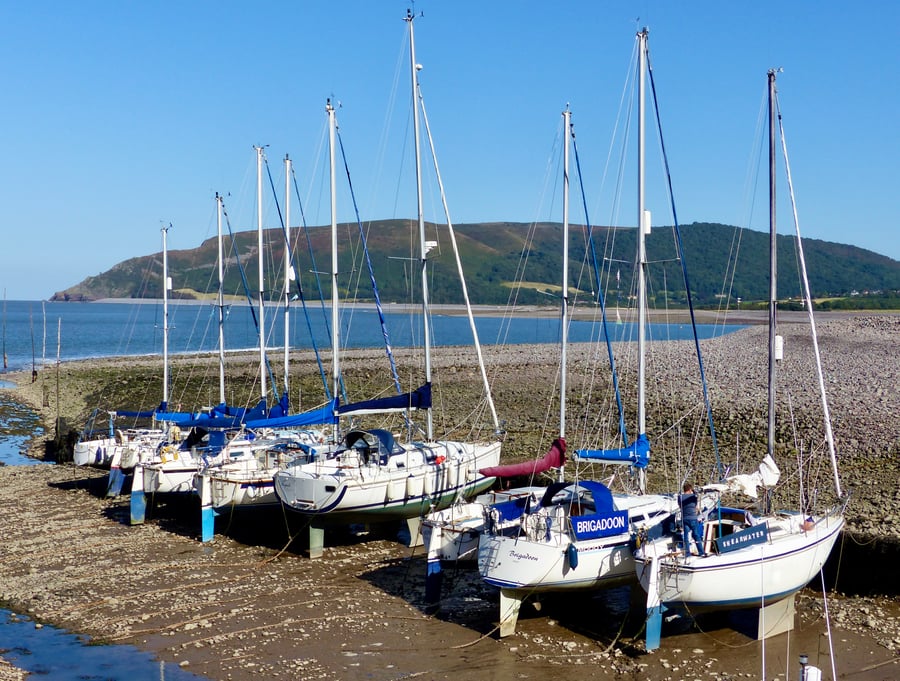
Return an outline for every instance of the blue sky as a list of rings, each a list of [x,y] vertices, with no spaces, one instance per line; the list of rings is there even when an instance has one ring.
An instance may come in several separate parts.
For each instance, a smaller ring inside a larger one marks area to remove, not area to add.
[[[160,225],[170,222],[169,249],[192,248],[215,234],[214,192],[225,193],[234,229],[255,229],[255,145],[262,144],[279,187],[285,153],[293,158],[310,225],[330,220],[321,189],[325,98],[340,101],[338,117],[363,220],[414,216],[415,200],[409,182],[398,184],[409,93],[404,1],[206,2],[52,2],[0,3],[0,53],[3,105],[0,109],[3,266],[0,282],[10,300],[46,298],[127,258],[160,251]],[[647,26],[680,222],[713,221],[765,229],[765,209],[751,208],[758,147],[757,127],[768,68],[783,67],[778,82],[803,236],[849,243],[899,259],[897,170],[900,136],[896,132],[899,3],[795,2],[480,2],[415,2],[417,62],[422,63],[421,82],[453,222],[559,220],[558,204],[546,201],[548,156],[564,105],[571,105],[594,223],[635,224],[628,198],[615,214],[600,187],[638,28]],[[274,206],[266,207],[266,226],[276,227]],[[352,219],[348,200],[341,200],[341,219]],[[786,216],[779,231],[791,230]]]

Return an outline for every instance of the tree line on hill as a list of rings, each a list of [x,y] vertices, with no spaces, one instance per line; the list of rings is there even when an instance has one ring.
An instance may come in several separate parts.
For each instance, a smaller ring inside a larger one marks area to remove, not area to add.
[[[649,304],[679,307],[686,305],[688,285],[696,306],[748,304],[769,299],[769,236],[765,233],[715,223],[695,223],[680,227],[684,271],[672,227],[656,227],[647,238]],[[562,225],[555,223],[501,223],[458,224],[455,229],[470,299],[474,304],[493,305],[544,305],[560,291]],[[357,224],[339,224],[339,284],[342,300],[373,301],[369,272],[370,264],[382,302],[407,302],[417,300],[421,268],[418,244],[410,220],[386,220]],[[900,262],[858,247],[804,238],[803,247],[813,297],[830,309],[896,307],[900,282]],[[607,304],[625,306],[632,295],[635,273],[636,229],[570,226],[570,301],[596,305],[596,291],[605,291]],[[54,300],[162,298],[162,253],[128,259],[53,296]],[[330,299],[331,274],[330,227],[290,229],[296,280],[291,283],[292,294],[311,300]],[[173,283],[172,298],[207,298],[218,286],[217,240],[213,237],[193,249],[168,252],[168,271]],[[258,235],[255,230],[235,233],[226,239],[224,293],[229,296],[258,298]],[[427,224],[427,238],[437,244],[429,253],[429,296],[435,304],[458,304],[464,302],[446,226]],[[270,229],[264,231],[265,297],[276,301],[283,295],[284,230]],[[778,299],[798,298],[801,292],[795,238],[779,235],[777,242],[779,264]]]

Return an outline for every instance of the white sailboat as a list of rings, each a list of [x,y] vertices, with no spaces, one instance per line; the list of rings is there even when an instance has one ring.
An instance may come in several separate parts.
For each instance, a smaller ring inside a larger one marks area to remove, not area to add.
[[[709,513],[704,530],[706,556],[688,555],[677,546],[681,538],[673,534],[643,544],[636,554],[636,565],[641,584],[648,593],[647,649],[655,649],[659,644],[662,612],[668,608],[695,612],[714,609],[759,608],[758,637],[763,638],[793,628],[794,596],[821,570],[844,526],[843,510],[846,500],[841,489],[815,329],[815,322],[798,229],[797,240],[824,417],[824,431],[832,467],[837,504],[821,512],[804,507],[794,511],[770,512],[768,494],[778,481],[779,471],[774,459],[775,435],[776,369],[781,360],[782,344],[776,325],[776,254],[775,199],[776,109],[775,71],[768,73],[770,244],[769,361],[767,454],[756,473],[728,477],[723,483],[706,486],[701,497]],[[765,503],[760,514],[722,505],[721,495],[727,492],[741,493],[756,499],[760,487],[764,490]]]
[[[186,493],[193,490],[193,477],[198,465],[192,442],[183,440],[180,426],[172,425],[167,429],[170,436],[156,442],[125,448],[121,453],[118,461],[113,461],[113,472],[119,466],[123,469],[133,468],[132,485],[130,495],[130,524],[144,523],[146,511],[146,494]],[[168,259],[166,238],[169,227],[162,228],[163,254],[163,404],[167,406],[169,394],[168,337],[169,330],[168,292],[171,288],[171,281],[168,275]]]
[[[413,27],[414,17],[409,11],[406,18],[409,34],[418,219],[418,234],[421,274],[425,369],[425,384],[414,391],[397,396],[341,406],[334,412],[336,418],[375,414],[425,412],[424,439],[418,440],[407,420],[408,438],[401,443],[393,432],[380,428],[367,430],[353,429],[337,439],[334,450],[309,462],[294,462],[275,474],[276,493],[287,507],[310,517],[310,557],[322,556],[325,524],[403,519],[409,523],[412,543],[418,539],[420,517],[429,510],[446,507],[460,496],[471,496],[487,489],[494,480],[478,472],[499,462],[501,443],[499,439],[472,442],[434,438],[431,408],[431,349],[428,289],[428,253],[430,246],[425,238],[420,159],[420,97]],[[334,112],[329,103],[330,136],[332,155],[332,282],[333,376],[337,396],[340,371],[339,317],[336,212],[334,193]],[[456,260],[461,277],[487,400],[493,419],[495,433],[499,433],[499,423],[496,417],[458,256]],[[447,221],[454,247],[457,251],[449,215]],[[427,130],[427,118],[422,108],[422,114]]]
[[[161,227],[162,241],[163,336],[162,360],[163,366],[162,389],[162,401],[157,409],[149,413],[119,412],[127,416],[151,416],[155,427],[146,429],[132,429],[116,432],[114,445],[106,451],[110,454],[110,473],[107,492],[107,496],[114,497],[120,494],[125,478],[126,471],[131,471],[140,464],[171,452],[179,450],[184,443],[184,434],[176,423],[180,420],[190,418],[190,414],[169,411],[169,368],[168,347],[169,329],[168,292],[171,288],[171,281],[168,272],[167,234],[172,225]],[[134,476],[131,483],[134,491]],[[133,510],[144,507],[133,506]]]
[[[163,325],[163,374],[162,402],[154,412],[134,412],[122,410],[108,412],[108,430],[105,436],[80,438],[73,448],[73,461],[77,466],[86,465],[110,469],[107,496],[116,496],[120,493],[126,471],[131,470],[141,451],[154,451],[159,445],[180,440],[180,431],[171,427],[171,420],[186,415],[168,412],[169,391],[168,340],[168,291],[170,287],[167,266],[167,249],[166,238],[169,227],[162,227]],[[118,417],[129,418],[152,418],[155,423],[152,427],[116,428],[115,422]]]
[[[257,408],[236,410],[225,404],[224,371],[223,300],[222,197],[217,194],[219,342],[219,407],[212,409],[213,413],[190,420],[185,424],[210,430],[205,443],[188,441],[181,446],[167,446],[141,459],[136,466],[132,494],[132,525],[143,521],[146,495],[198,492],[201,498],[201,535],[204,542],[212,539],[215,511],[243,505],[277,505],[272,478],[275,468],[284,464],[293,456],[307,456],[297,447],[320,443],[321,432],[306,430],[275,430],[275,419],[283,417],[287,406],[287,361],[288,343],[287,312],[285,322],[285,396],[270,408],[267,404],[268,393],[266,372],[264,262],[262,204],[262,184],[264,149],[258,145],[255,149],[257,158],[257,219],[259,284],[258,305],[258,341],[261,394]]]
[[[634,582],[632,544],[635,534],[659,524],[675,509],[675,501],[671,496],[645,494],[643,484],[638,495],[613,494],[606,485],[595,481],[565,482],[561,480],[549,486],[538,504],[528,507],[501,504],[491,509],[489,521],[479,542],[478,565],[480,574],[487,583],[500,588],[500,637],[514,634],[521,605],[528,596],[545,592],[600,589]],[[560,400],[560,439],[566,435],[566,343],[568,316],[568,150],[571,135],[569,109],[564,112],[566,141],[564,159],[562,321]],[[638,356],[643,357],[645,340],[643,330],[646,320],[645,299],[643,294],[644,238],[650,221],[643,208],[643,129],[640,125],[638,262],[639,274]],[[643,362],[639,362],[638,389],[639,439],[624,453],[628,462],[643,446],[649,452],[643,420]],[[641,33],[640,38],[642,73],[646,33]],[[638,463],[642,473],[647,460]]]
[[[332,409],[318,411],[320,419],[309,413],[285,417],[281,421],[294,421],[291,428],[273,429],[274,420],[268,418],[243,424],[252,428],[259,424],[252,438],[244,431],[228,442],[212,460],[202,458],[200,467],[194,478],[194,484],[201,501],[201,541],[212,541],[216,516],[242,509],[267,507],[281,505],[274,491],[274,473],[297,458],[308,459],[315,456],[326,440],[323,431],[308,427],[319,421],[332,419]],[[286,188],[285,217],[285,270],[284,321],[285,325],[284,376],[284,393],[288,394],[289,366],[289,282],[293,279],[288,232],[290,221],[290,159],[285,158]],[[223,298],[222,199],[217,195],[218,220],[219,270],[220,366],[224,366],[224,341],[222,337]],[[220,403],[225,403],[224,372],[220,372]],[[297,425],[306,418],[305,428]]]

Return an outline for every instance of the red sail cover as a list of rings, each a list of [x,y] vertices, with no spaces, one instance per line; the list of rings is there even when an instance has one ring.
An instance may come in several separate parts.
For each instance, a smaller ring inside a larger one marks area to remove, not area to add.
[[[561,467],[565,463],[566,441],[561,437],[554,440],[549,451],[541,459],[534,461],[503,465],[480,469],[479,473],[487,477],[507,478],[511,477],[535,475],[553,468]]]

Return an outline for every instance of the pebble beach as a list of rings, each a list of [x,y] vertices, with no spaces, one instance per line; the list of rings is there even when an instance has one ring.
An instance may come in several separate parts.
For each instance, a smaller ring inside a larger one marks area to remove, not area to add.
[[[673,622],[664,627],[662,648],[651,655],[642,651],[639,620],[628,594],[593,594],[575,599],[552,599],[522,617],[516,635],[501,640],[496,635],[497,595],[470,570],[459,570],[448,583],[437,614],[424,607],[424,553],[399,540],[393,527],[334,532],[320,561],[307,559],[292,522],[275,514],[256,526],[229,526],[208,546],[198,542],[199,516],[192,504],[161,505],[146,525],[129,526],[127,498],[106,499],[104,472],[64,465],[0,467],[1,601],[16,612],[109,642],[131,643],[207,678],[534,679],[575,671],[583,678],[716,679],[760,678],[761,643],[720,621]],[[892,574],[900,538],[900,355],[900,315],[831,315],[819,317],[818,332],[841,483],[848,492],[846,544],[867,548],[888,564],[878,574]],[[766,326],[751,323],[743,329],[700,342],[722,460],[747,466],[764,450],[767,366]],[[484,346],[497,411],[505,423],[504,461],[534,458],[554,428],[553,390],[558,378],[559,349],[549,345]],[[709,452],[665,445],[699,429],[702,395],[692,341],[655,341],[647,367],[651,379],[648,433],[659,431],[675,406],[684,412],[677,438],[661,433],[650,473],[651,484],[670,492],[688,474],[697,482],[712,465]],[[900,613],[895,586],[886,579],[863,593],[827,593],[838,678],[893,679],[899,674]],[[59,370],[59,401],[24,373],[7,375],[18,384],[8,394],[39,412],[49,434],[32,442],[31,453],[41,458],[57,413],[77,429],[105,389],[97,378],[126,384],[158,370],[158,358],[118,358],[65,363]],[[817,378],[805,323],[781,323],[786,352],[779,380],[786,387],[789,406],[779,432],[809,457],[826,454],[819,428],[822,406],[815,388],[799,389]],[[796,631],[766,642],[767,678],[794,671],[801,646],[831,677],[822,589],[805,589],[798,598]],[[446,390],[458,418],[478,400],[479,379],[469,348],[434,354],[435,385]],[[569,348],[571,436],[578,432],[579,414],[599,380],[598,346],[577,343]],[[348,375],[368,376],[380,353],[356,350],[343,359]],[[197,382],[201,364],[214,365],[213,358],[176,357],[178,380]],[[827,463],[816,471],[815,493],[829,495],[833,476]],[[228,373],[252,372],[252,357],[232,357]],[[627,350],[617,348],[617,365],[623,377],[634,369]],[[312,373],[313,359],[298,355],[295,371]],[[786,461],[781,478],[789,482],[796,474],[797,464]],[[20,678],[16,670],[0,663],[0,679]]]

